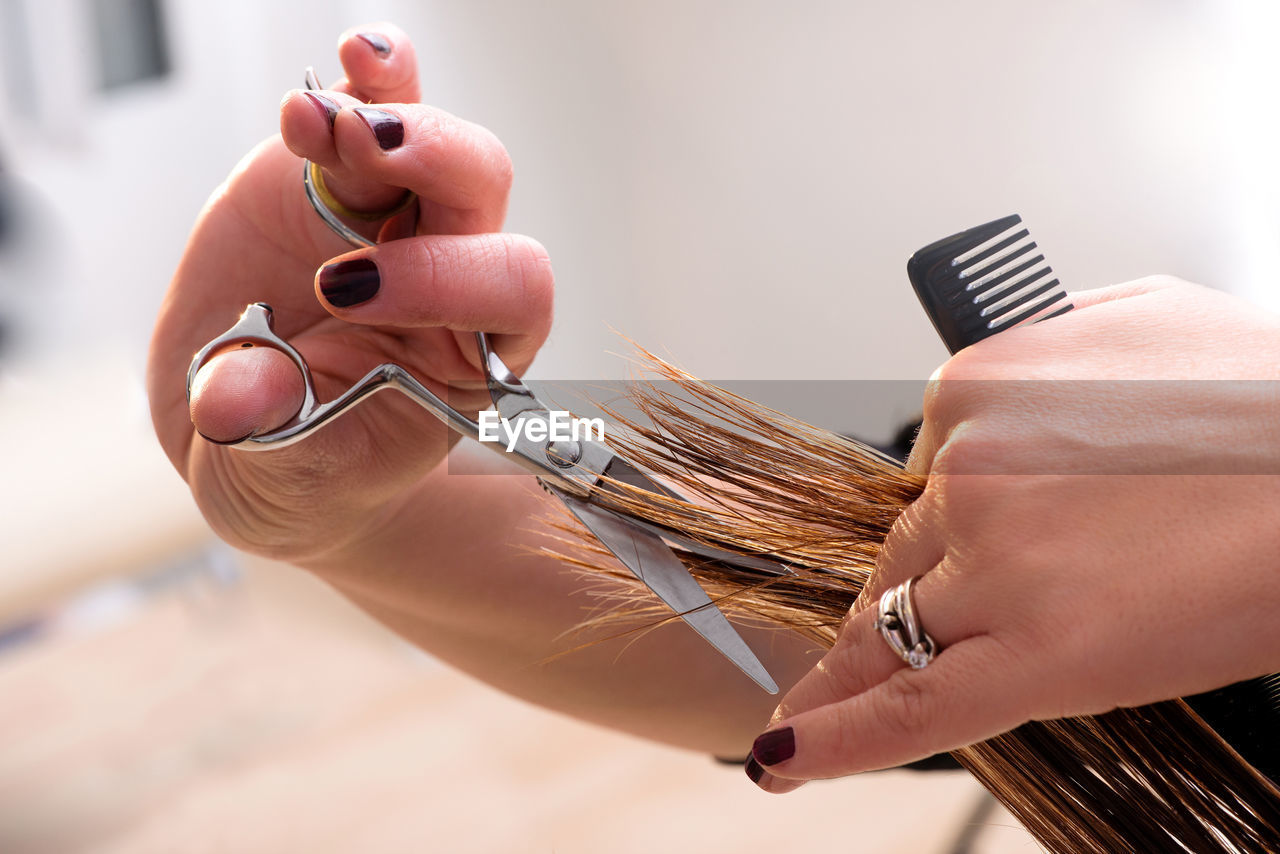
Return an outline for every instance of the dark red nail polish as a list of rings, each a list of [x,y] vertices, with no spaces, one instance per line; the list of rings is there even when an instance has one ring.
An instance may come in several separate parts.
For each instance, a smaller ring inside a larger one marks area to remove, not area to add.
[[[369,107],[355,108],[354,112],[363,120],[373,133],[381,149],[386,150],[397,148],[404,142],[404,125],[399,117],[389,112]]]
[[[744,764],[745,773],[752,782],[758,784],[765,773],[764,769],[753,757],[749,757]]]
[[[324,299],[334,306],[341,308],[350,307],[367,301],[376,295],[380,286],[380,277],[376,264],[370,259],[362,257],[330,264],[321,269],[318,279],[320,289]]]
[[[763,733],[753,742],[752,753],[753,758],[763,765],[774,765],[792,758],[795,753],[795,742],[794,731],[790,726],[780,729]]]
[[[332,132],[337,115],[341,108],[338,103],[327,97],[314,92],[307,91],[303,93],[318,109],[325,117]]]
[[[392,46],[388,39],[380,34],[371,32],[358,33],[357,37],[365,42],[381,57],[387,57],[391,52]]]

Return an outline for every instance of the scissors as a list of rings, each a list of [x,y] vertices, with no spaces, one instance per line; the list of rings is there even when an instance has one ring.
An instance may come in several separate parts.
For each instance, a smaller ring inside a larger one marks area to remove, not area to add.
[[[630,488],[678,499],[682,496],[658,483],[603,442],[589,436],[565,440],[553,426],[551,411],[493,351],[485,332],[474,333],[493,409],[507,425],[509,442],[481,441],[481,445],[502,454],[535,476],[546,491],[560,499],[571,513],[621,562],[688,625],[766,691],[777,694],[778,686],[753,652],[688,571],[670,543],[704,558],[775,575],[791,574],[789,567],[777,561],[723,550],[671,530],[599,505],[604,494]],[[404,394],[457,432],[480,442],[481,423],[450,406],[397,363],[380,364],[329,403],[318,403],[309,367],[301,354],[273,331],[273,310],[261,301],[248,306],[233,326],[195,353],[187,375],[188,401],[198,371],[223,349],[251,344],[272,347],[288,356],[301,373],[305,391],[300,409],[290,422],[271,432],[253,435],[231,446],[244,450],[263,450],[282,447],[302,440],[379,391],[390,388]],[[357,248],[376,245],[341,222],[314,187],[312,164],[304,165],[304,185],[312,205],[333,230]],[[307,88],[319,88],[313,72],[307,68]]]

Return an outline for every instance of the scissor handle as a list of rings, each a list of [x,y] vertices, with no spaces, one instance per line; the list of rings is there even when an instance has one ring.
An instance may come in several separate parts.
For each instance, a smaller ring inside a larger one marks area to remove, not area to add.
[[[187,398],[189,403],[196,375],[214,356],[229,347],[259,345],[270,347],[284,353],[299,369],[304,385],[303,401],[297,413],[285,426],[266,433],[252,435],[229,445],[248,450],[261,450],[289,445],[304,438],[372,394],[385,388],[393,388],[402,392],[457,431],[474,438],[479,435],[479,424],[450,406],[400,366],[388,363],[376,367],[331,402],[318,404],[312,376],[304,356],[273,331],[273,313],[269,304],[258,302],[249,305],[236,323],[229,329],[206,344],[193,358],[187,376]]]
[[[187,374],[186,393],[188,403],[190,403],[193,384],[200,369],[218,353],[236,345],[243,347],[262,345],[278,350],[290,358],[299,370],[304,382],[304,398],[296,417],[300,419],[305,418],[315,407],[316,396],[310,370],[303,356],[286,341],[275,334],[273,328],[273,309],[266,302],[256,302],[249,305],[231,328],[213,339],[197,352],[193,358]]]

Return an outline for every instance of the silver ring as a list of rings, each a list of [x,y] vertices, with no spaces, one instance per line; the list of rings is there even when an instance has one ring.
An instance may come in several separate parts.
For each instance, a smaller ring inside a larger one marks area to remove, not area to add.
[[[916,616],[913,597],[913,587],[918,578],[912,578],[886,591],[880,599],[878,614],[874,626],[897,655],[913,669],[922,669],[932,662],[939,649],[938,645],[924,630]]]

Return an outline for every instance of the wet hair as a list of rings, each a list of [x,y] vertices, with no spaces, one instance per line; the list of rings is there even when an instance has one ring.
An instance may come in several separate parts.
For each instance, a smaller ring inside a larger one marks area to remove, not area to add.
[[[629,415],[608,407],[623,429],[609,434],[614,448],[681,491],[686,501],[655,495],[621,484],[601,501],[607,506],[732,552],[774,558],[789,565],[794,575],[779,576],[676,551],[721,609],[738,621],[794,630],[828,647],[833,644],[841,622],[872,572],[879,549],[899,513],[922,492],[925,482],[884,453],[764,407],[699,380],[645,352],[655,380],[632,384],[628,393]],[[1029,723],[995,738],[954,751],[953,757],[991,791],[1048,851],[1060,854],[1183,852],[1274,852],[1280,844],[1280,790],[1180,699],[1096,715]],[[627,633],[673,617],[585,531],[566,521],[556,526],[573,534],[574,547],[548,549],[594,576],[614,579],[607,609],[592,616],[589,627]]]

